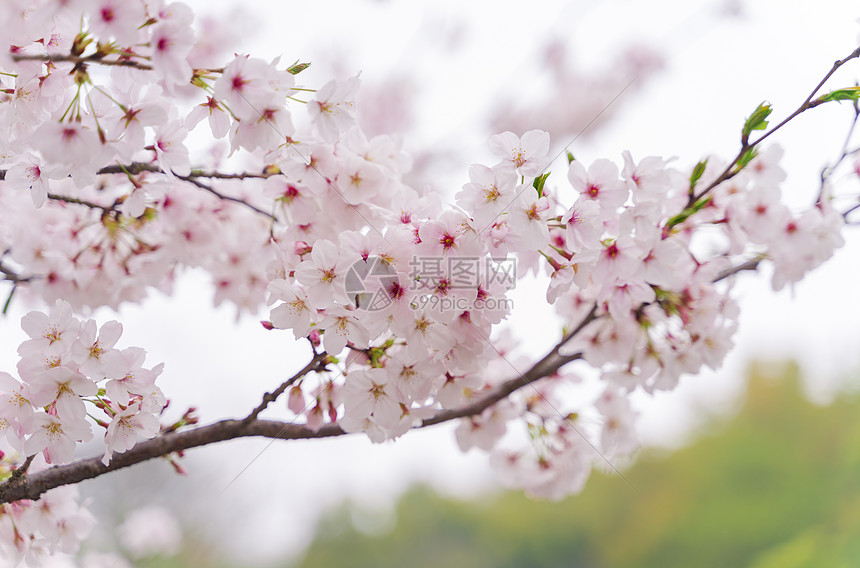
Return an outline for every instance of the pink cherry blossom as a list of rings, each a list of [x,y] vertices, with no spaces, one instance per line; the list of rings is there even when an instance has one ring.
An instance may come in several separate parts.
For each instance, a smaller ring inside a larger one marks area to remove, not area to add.
[[[103,324],[96,335],[97,323],[93,320],[87,320],[81,327],[77,340],[72,344],[71,351],[74,358],[79,364],[79,370],[89,376],[116,378],[124,372],[124,361],[119,351],[114,348],[122,333],[122,325],[116,321],[110,321]]]
[[[601,212],[604,217],[611,216],[627,200],[628,190],[624,183],[619,177],[617,166],[608,160],[602,159],[596,161],[587,169],[578,161],[574,161],[569,165],[568,178],[573,188],[580,192],[583,199],[590,199],[600,204]]]
[[[344,81],[331,81],[322,86],[316,93],[313,100],[309,105],[308,110],[311,118],[314,122],[323,140],[333,142],[355,122],[354,101],[360,83],[358,75]]]
[[[143,4],[135,0],[130,1],[112,0],[99,0],[91,8],[91,17],[89,22],[90,30],[104,42],[112,38],[121,44],[128,45],[137,43],[140,36],[140,27],[147,20]]]
[[[531,130],[524,133],[522,138],[511,132],[506,132],[492,136],[489,144],[494,153],[502,159],[501,165],[507,168],[515,169],[521,176],[534,177],[541,174],[548,164],[549,160],[548,156],[550,139],[549,134],[539,130]]]
[[[133,447],[139,440],[151,438],[157,434],[159,429],[159,423],[157,418],[141,409],[141,404],[137,402],[124,409],[117,409],[107,429],[105,436],[106,451],[102,461],[107,466],[110,462],[112,453],[123,453]]]
[[[297,281],[307,287],[307,295],[312,305],[322,308],[332,307],[337,303],[346,306],[348,300],[344,286],[344,278],[350,260],[340,257],[337,245],[327,239],[315,243],[309,258],[305,260],[296,268],[295,277]]]
[[[281,329],[292,329],[296,339],[305,337],[310,333],[312,318],[316,320],[316,313],[305,292],[302,288],[289,284],[286,280],[281,279],[270,282],[269,291],[272,298],[284,302],[271,310],[270,319],[274,326]]]
[[[375,368],[351,373],[347,378],[344,394],[345,413],[354,420],[370,418],[373,423],[384,429],[394,428],[399,422],[402,412],[394,387],[386,370]]]
[[[33,433],[26,441],[24,447],[27,454],[34,454],[42,451],[46,461],[50,464],[58,465],[70,462],[74,456],[76,441],[88,441],[93,438],[90,426],[83,418],[73,419],[64,419],[44,413],[34,415],[30,429]]]

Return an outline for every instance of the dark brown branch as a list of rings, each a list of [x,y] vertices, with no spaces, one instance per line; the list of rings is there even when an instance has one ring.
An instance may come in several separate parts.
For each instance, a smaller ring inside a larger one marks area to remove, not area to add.
[[[14,483],[24,475],[26,474],[34,459],[36,455],[31,455],[26,458],[23,464],[14,470],[12,472],[8,480],[9,483]]]
[[[67,54],[62,55],[54,54],[13,54],[12,59],[17,62],[20,61],[36,61],[56,63],[68,62],[78,64],[94,64],[108,66],[118,66],[131,67],[142,70],[151,70],[155,69],[151,65],[130,59],[106,59],[100,56],[92,55],[84,57]],[[193,68],[194,75],[199,76],[218,74],[222,74],[225,68],[221,67],[219,68]],[[127,53],[126,57],[132,55]]]
[[[89,201],[73,197],[65,196],[49,193],[48,198],[52,200],[66,203],[86,206],[93,209],[97,209],[102,211],[105,213],[110,213],[114,209],[111,207],[105,206]]]
[[[219,192],[212,187],[190,176],[175,176],[178,178],[207,191],[222,200],[234,202],[245,206],[256,212],[269,218],[276,222],[277,219],[273,215],[244,200],[223,194]]]
[[[427,427],[454,419],[478,415],[488,408],[504,399],[514,392],[538,380],[555,374],[561,367],[570,362],[582,358],[582,353],[565,356],[561,356],[552,351],[537,363],[524,373],[499,385],[473,402],[460,408],[440,411],[433,416],[423,421],[420,427]]]
[[[212,171],[194,170],[187,176],[179,176],[174,174],[176,178],[194,185],[211,193],[222,200],[229,201],[243,205],[268,218],[275,220],[273,215],[242,199],[222,194],[207,184],[200,182],[195,178],[226,179],[242,180],[247,179],[266,179],[276,174],[270,173],[224,173]],[[140,162],[134,162],[127,165],[116,164],[101,168],[96,173],[100,175],[120,174],[127,175],[135,175],[145,172],[164,174],[164,170],[156,164]],[[108,212],[113,209],[95,203],[70,197],[49,194],[48,197],[52,199],[99,209]],[[0,170],[0,180],[5,180],[6,170]]]
[[[174,174],[176,178],[187,182],[207,191],[222,200],[229,201],[243,205],[264,216],[276,221],[273,215],[242,199],[222,194],[209,185],[201,182],[197,178],[234,179],[265,179],[274,174],[252,174],[248,173],[234,174],[228,174],[217,172],[207,172],[199,170],[194,170],[189,175],[181,176]],[[166,173],[157,164],[135,162],[128,165],[114,165],[105,167],[99,170],[97,174],[128,174],[135,175],[143,172]]]
[[[764,257],[756,257],[738,265],[724,270],[717,275],[712,281],[715,283],[725,279],[742,271],[755,271],[764,259]]]
[[[96,172],[101,175],[108,174],[123,174],[128,173],[134,175],[144,172],[161,173],[165,173],[158,164],[143,162],[133,162],[126,165],[112,165],[104,167]],[[176,176],[181,179],[194,178],[200,177],[205,178],[230,179],[265,179],[276,174],[270,173],[265,173],[257,174],[245,172],[243,173],[224,173],[212,171],[192,170],[188,176]]]
[[[12,59],[17,62],[24,61],[38,61],[56,63],[70,62],[78,65],[85,64],[94,64],[108,66],[117,66],[130,67],[143,70],[152,70],[153,66],[128,59],[124,59],[110,60],[99,57],[91,56],[85,57],[70,55],[32,54],[13,54]]]
[[[336,425],[328,425],[315,431],[302,425],[290,424],[275,421],[257,420],[247,424],[240,420],[225,420],[195,429],[165,434],[138,444],[132,449],[122,454],[114,454],[108,466],[103,464],[99,456],[29,474],[12,483],[8,481],[0,486],[0,502],[6,503],[21,499],[37,499],[48,490],[64,485],[76,483],[175,452],[232,439],[257,436],[280,439],[304,439],[329,437],[344,434]]]
[[[7,503],[21,499],[37,499],[50,489],[95,478],[113,471],[176,452],[223,441],[245,437],[262,437],[287,440],[333,437],[346,434],[337,424],[327,424],[315,431],[303,425],[255,418],[251,420],[225,420],[190,430],[168,433],[140,443],[125,453],[114,455],[106,467],[99,456],[29,474],[13,482],[8,481],[0,485],[0,503]],[[581,353],[561,357],[553,350],[525,373],[503,383],[473,402],[459,409],[439,411],[436,415],[423,421],[419,427],[427,427],[454,419],[476,415],[519,389],[540,379],[554,374],[564,365],[581,357]],[[266,405],[262,404],[257,408],[261,411]]]
[[[582,331],[587,325],[599,317],[597,314],[598,304],[594,305],[586,316],[573,330],[566,334],[550,353],[556,355],[558,354],[560,349],[576,335]]]

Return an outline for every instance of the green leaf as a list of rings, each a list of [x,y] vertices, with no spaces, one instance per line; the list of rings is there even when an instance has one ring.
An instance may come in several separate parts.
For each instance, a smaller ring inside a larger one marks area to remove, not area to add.
[[[310,65],[310,63],[298,63],[298,62],[293,65],[286,70],[292,75],[296,75],[308,68]]]
[[[541,175],[535,178],[533,182],[533,186],[537,191],[539,198],[543,197],[543,190],[546,180],[549,176],[551,172],[546,173]]]
[[[814,105],[832,101],[845,101],[843,100],[858,101],[860,98],[860,87],[853,87],[838,89],[824,95],[815,100]]]
[[[8,311],[12,300],[17,288],[17,285],[13,285],[7,298],[3,306],[2,311],[2,315],[4,316],[8,315]]]
[[[569,164],[576,160],[575,159],[574,155],[569,151],[568,152],[567,150],[566,155],[568,163]]]
[[[692,205],[684,209],[684,210],[667,221],[667,228],[670,229],[686,220],[691,216],[699,211],[709,204],[711,200],[711,196],[706,196],[701,198]]]
[[[748,148],[742,155],[738,160],[735,169],[735,173],[743,169],[758,155],[758,151],[754,148]]]
[[[690,191],[692,192],[696,184],[699,180],[705,171],[707,166],[708,160],[706,159],[697,163],[692,172],[690,178]]]
[[[761,103],[745,122],[742,132],[742,141],[744,145],[747,145],[750,133],[755,130],[765,130],[768,125],[766,118],[771,114],[772,109],[769,103]]]
[[[93,42],[94,38],[90,37],[88,32],[80,32],[74,39],[70,51],[71,55],[76,56],[82,56],[87,47]]]

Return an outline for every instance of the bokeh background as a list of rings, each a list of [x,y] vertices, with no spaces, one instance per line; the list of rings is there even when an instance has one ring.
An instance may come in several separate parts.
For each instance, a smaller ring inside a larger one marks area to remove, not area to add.
[[[860,278],[858,238],[848,227],[847,245],[829,262],[792,289],[772,293],[767,272],[742,275],[735,286],[743,311],[735,348],[721,371],[685,378],[676,392],[637,398],[645,451],[624,470],[630,485],[615,476],[595,474],[583,494],[558,504],[535,503],[500,489],[483,453],[458,451],[450,424],[413,433],[394,443],[374,445],[362,437],[295,443],[243,440],[188,452],[181,477],[163,459],[80,485],[101,522],[87,548],[136,555],[119,528],[142,508],[151,515],[135,521],[151,528],[151,552],[142,544],[139,566],[493,566],[848,566],[859,557],[860,427],[851,400],[860,376]],[[219,65],[237,52],[313,63],[300,79],[308,88],[361,73],[360,119],[369,132],[399,135],[417,163],[410,182],[451,197],[467,179],[468,164],[492,161],[485,142],[494,131],[545,128],[553,134],[553,153],[568,149],[585,162],[630,150],[637,159],[650,155],[675,156],[683,169],[710,155],[730,158],[737,150],[742,122],[762,100],[772,102],[776,121],[792,112],[832,64],[858,46],[860,9],[854,1],[787,3],[774,0],[602,0],[522,2],[353,0],[306,2],[187,0],[202,19],[199,28]],[[122,307],[123,345],[143,345],[150,361],[167,363],[160,381],[176,412],[196,405],[203,422],[246,415],[262,395],[306,362],[307,350],[285,335],[266,332],[258,323],[266,314],[238,316],[231,306],[215,308],[205,274],[183,273],[171,298],[155,295],[141,305]],[[817,191],[821,168],[838,156],[853,110],[833,103],[806,114],[773,138],[784,148],[785,194],[790,205],[808,205]],[[527,357],[543,354],[558,324],[543,298],[540,280],[519,285],[509,326]],[[14,368],[20,316],[31,307],[20,301],[0,324],[3,369]],[[833,78],[832,87],[853,86],[860,74],[856,63]],[[158,530],[175,521],[181,542]],[[117,316],[108,311],[95,313],[100,322]]]

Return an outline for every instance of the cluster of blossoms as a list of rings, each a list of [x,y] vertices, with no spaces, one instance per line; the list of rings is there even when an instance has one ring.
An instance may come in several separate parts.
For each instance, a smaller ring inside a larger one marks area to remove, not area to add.
[[[18,455],[38,457],[37,465],[29,471],[71,462],[78,444],[93,439],[92,422],[104,429],[104,463],[108,465],[114,452],[123,453],[140,441],[155,436],[161,428],[157,416],[167,403],[155,380],[163,367],[144,368],[145,351],[139,347],[114,348],[123,330],[117,321],[106,322],[99,328],[93,319],[82,321],[74,317],[69,303],[56,301],[49,314],[33,310],[22,318],[22,328],[30,337],[19,346],[18,380],[8,373],[0,372],[0,430],[5,441]],[[77,505],[77,490],[71,486],[53,490],[37,501],[24,500],[2,505],[0,516],[0,549],[7,550],[6,558],[35,558],[57,551],[73,554],[94,523],[91,515]],[[21,461],[7,458],[2,463],[1,477],[8,478]]]
[[[49,491],[37,501],[26,500],[0,505],[0,554],[6,566],[13,566],[23,561],[26,565],[41,566],[45,559],[56,554],[73,554],[77,552],[81,541],[88,536],[96,522],[92,514],[79,504],[77,486],[64,486]],[[0,478],[8,478],[15,470],[15,462],[5,455],[0,461]],[[34,461],[29,471],[44,469],[44,463]]]
[[[607,159],[597,160],[588,167],[572,159],[567,170],[574,200],[568,207],[547,191],[541,174],[548,164],[549,135],[531,130],[520,138],[509,132],[492,137],[491,147],[501,160],[493,166],[472,165],[469,180],[456,197],[459,208],[441,208],[426,195],[420,208],[409,206],[416,198],[405,188],[378,196],[379,188],[366,192],[363,202],[389,209],[355,208],[372,228],[368,233],[344,232],[337,241],[300,234],[276,264],[269,290],[278,304],[270,313],[273,326],[292,329],[296,337],[320,337],[327,352],[337,355],[348,345],[352,350],[343,384],[328,379],[315,386],[307,404],[300,385],[293,388],[290,408],[317,426],[326,414],[348,431],[365,430],[376,442],[398,436],[440,409],[458,408],[518,372],[489,340],[493,326],[507,316],[505,264],[549,275],[547,299],[577,333],[565,342],[559,353],[580,356],[600,373],[605,388],[591,407],[600,415],[600,430],[593,444],[552,391],[566,382],[557,379],[510,398],[463,422],[457,434],[461,447],[494,450],[513,420],[525,421],[533,442],[524,450],[497,449],[495,461],[509,471],[508,479],[538,495],[557,497],[580,489],[594,462],[636,450],[635,414],[626,395],[638,388],[649,391],[674,389],[682,373],[697,373],[704,365],[716,370],[730,348],[737,325],[737,307],[721,274],[747,258],[769,258],[775,263],[774,288],[796,280],[830,256],[841,243],[842,216],[824,199],[795,216],[779,200],[779,147],[753,157],[745,170],[694,200],[695,187],[705,187],[722,171],[718,163],[704,167],[695,181],[654,156],[637,162],[627,153],[621,168]],[[333,170],[322,190],[331,192],[352,180]],[[797,241],[793,254],[784,251]],[[405,194],[411,203],[399,204]]]
[[[107,465],[113,452],[123,453],[139,440],[153,437],[160,429],[158,417],[167,401],[155,381],[162,370],[162,363],[150,369],[143,366],[146,354],[140,347],[114,348],[122,332],[121,323],[108,321],[99,328],[93,319],[82,321],[75,317],[68,302],[56,301],[49,314],[33,310],[22,318],[22,329],[31,337],[20,345],[18,369],[19,381],[7,373],[0,373],[0,427],[8,443],[21,454],[28,456],[41,453],[48,464],[65,464],[73,459],[77,442],[89,442],[93,437],[89,416],[104,430],[105,451],[103,461]]]
[[[327,370],[300,377],[290,390],[287,407],[311,428],[335,422],[346,432],[365,432],[374,441],[392,440],[414,427],[520,382],[461,423],[456,433],[460,447],[487,450],[511,483],[554,499],[579,490],[597,461],[628,454],[636,448],[630,392],[673,389],[682,374],[720,366],[737,327],[737,306],[730,296],[732,267],[762,259],[774,261],[774,288],[796,281],[840,247],[842,219],[826,192],[807,210],[794,213],[780,203],[780,150],[776,147],[723,167],[712,158],[685,174],[661,158],[624,156],[621,165],[602,158],[586,165],[568,156],[566,187],[549,184],[550,135],[542,131],[497,134],[489,142],[498,162],[473,165],[452,206],[434,192],[418,191],[403,181],[412,164],[394,137],[368,137],[354,122],[358,77],[328,83],[312,93],[295,83],[305,64],[286,66],[239,54],[220,69],[195,67],[191,12],[183,3],[82,0],[75,2],[6,2],[0,9],[8,22],[0,39],[13,47],[1,56],[0,121],[9,135],[0,142],[4,181],[0,187],[0,272],[54,305],[50,314],[29,313],[22,324],[30,339],[20,346],[19,381],[0,374],[0,424],[7,441],[22,455],[42,454],[50,465],[71,461],[77,443],[93,437],[86,404],[102,413],[95,421],[106,430],[104,460],[159,432],[157,416],[166,401],[154,381],[162,367],[145,369],[143,349],[115,350],[120,324],[77,320],[72,310],[142,300],[152,287],[168,291],[178,270],[197,266],[212,274],[216,299],[253,311],[270,300],[269,328],[286,329],[327,352],[326,364],[343,363],[339,374]],[[566,323],[565,334],[548,357],[553,369],[527,380],[527,364],[512,361],[508,347],[491,339],[512,308],[508,293],[526,273],[548,279],[546,297]],[[577,379],[560,368],[578,358],[599,371],[599,396],[572,410],[562,390]],[[194,161],[185,140],[190,131],[207,131],[225,148]],[[522,425],[528,441],[514,447],[504,441],[512,423]],[[304,113],[293,113],[288,105],[302,96]],[[596,430],[580,418],[596,414]],[[239,163],[240,174],[223,171]]]

